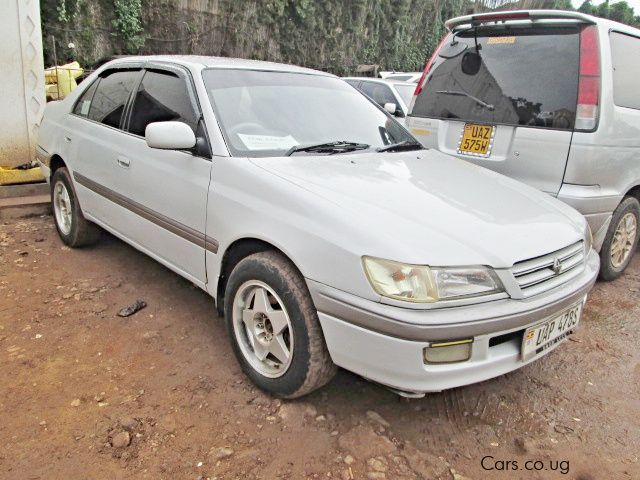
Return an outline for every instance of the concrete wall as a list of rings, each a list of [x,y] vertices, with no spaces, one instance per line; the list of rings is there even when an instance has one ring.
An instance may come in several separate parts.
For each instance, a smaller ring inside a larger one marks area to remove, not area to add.
[[[0,36],[2,43],[0,50],[0,65],[2,65],[2,78],[0,108],[0,166],[15,166],[33,159],[37,137],[38,126],[46,103],[44,91],[44,73],[39,0],[2,0],[2,11],[0,17]]]

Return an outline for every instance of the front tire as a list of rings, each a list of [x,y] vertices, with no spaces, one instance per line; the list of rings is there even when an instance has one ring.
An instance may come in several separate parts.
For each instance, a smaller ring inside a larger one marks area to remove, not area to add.
[[[328,353],[315,308],[303,278],[293,264],[280,253],[269,251],[250,255],[238,263],[230,275],[225,292],[225,318],[228,332],[234,352],[245,374],[261,389],[281,398],[295,398],[308,394],[329,382],[337,370]]]
[[[622,274],[629,264],[637,248],[640,219],[640,203],[635,197],[626,197],[615,210],[606,236],[600,253],[601,261],[600,278],[605,281],[610,281],[616,279]]]
[[[61,239],[68,246],[74,248],[89,245],[96,242],[100,234],[98,227],[84,218],[67,168],[63,167],[56,170],[51,180],[51,198],[56,228]]]

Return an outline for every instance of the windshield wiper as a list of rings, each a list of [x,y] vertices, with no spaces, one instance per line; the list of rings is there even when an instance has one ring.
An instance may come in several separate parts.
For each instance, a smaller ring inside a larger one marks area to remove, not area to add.
[[[299,145],[291,147],[285,154],[285,156],[289,156],[297,152],[315,152],[338,153],[344,153],[353,151],[366,149],[370,147],[370,145],[361,143],[346,141],[335,141],[312,145]]]
[[[413,140],[405,140],[403,141],[383,146],[376,149],[376,152],[401,151],[402,150],[420,150],[424,148],[420,143]]]
[[[473,100],[477,103],[490,111],[494,111],[495,109],[494,105],[485,102],[478,98],[463,91],[440,90],[435,93],[442,94],[460,96],[464,96],[469,98]]]

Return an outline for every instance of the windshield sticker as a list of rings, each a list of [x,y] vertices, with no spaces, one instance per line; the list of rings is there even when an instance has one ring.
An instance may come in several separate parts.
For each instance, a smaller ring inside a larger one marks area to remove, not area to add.
[[[239,133],[237,134],[246,147],[251,150],[287,150],[290,148],[299,144],[291,135],[283,137],[264,135],[245,134]]]
[[[81,115],[85,115],[84,116],[88,115],[88,114],[90,107],[90,101],[88,100],[84,100],[82,103],[80,111]]]
[[[505,36],[501,37],[490,37],[486,40],[488,45],[509,44],[515,44],[516,40],[516,36]]]

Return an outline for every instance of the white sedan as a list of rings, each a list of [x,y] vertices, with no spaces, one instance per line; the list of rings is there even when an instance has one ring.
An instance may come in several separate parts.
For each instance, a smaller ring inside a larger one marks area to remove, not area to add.
[[[407,395],[420,395],[487,379],[518,368],[550,351],[576,329],[587,293],[596,279],[599,264],[585,219],[569,207],[518,182],[420,146],[389,114],[335,76],[294,66],[222,58],[161,56],[123,58],[102,66],[64,100],[47,105],[36,153],[51,187],[55,223],[63,243],[77,248],[97,240],[99,225],[210,293],[224,317],[229,338],[242,369],[257,386],[280,397],[302,396],[330,381],[338,365]]]

